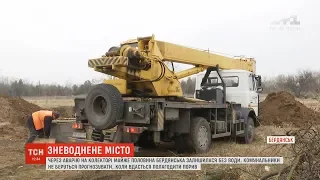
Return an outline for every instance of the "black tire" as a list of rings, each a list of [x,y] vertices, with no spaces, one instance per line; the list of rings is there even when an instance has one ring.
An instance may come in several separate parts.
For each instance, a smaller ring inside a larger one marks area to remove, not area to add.
[[[112,85],[108,84],[98,84],[90,89],[85,100],[85,112],[89,122],[92,126],[98,130],[111,129],[117,125],[117,120],[121,119],[123,115],[124,102],[120,93],[117,88]]]
[[[250,117],[248,117],[247,121],[247,125],[246,123],[245,128],[244,137],[241,137],[240,142],[245,144],[249,144],[252,143],[253,139],[254,141],[254,129],[255,125],[254,124],[254,120]]]
[[[201,117],[196,117],[192,119],[191,118],[190,130],[189,139],[189,143],[194,151],[197,153],[203,153],[208,152],[211,147],[212,139],[211,129],[209,123],[205,118]]]

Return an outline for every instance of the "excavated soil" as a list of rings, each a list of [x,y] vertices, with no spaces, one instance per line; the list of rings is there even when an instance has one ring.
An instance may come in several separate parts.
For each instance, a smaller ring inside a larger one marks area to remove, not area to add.
[[[74,112],[75,114],[74,108],[71,106],[58,106],[60,107],[53,108],[53,110],[58,111],[60,113],[60,117],[63,118],[73,118],[74,116]]]
[[[27,138],[29,132],[28,131],[26,125],[26,119],[29,114],[30,116],[32,112],[37,111],[42,109],[44,109],[34,104],[30,103],[25,100],[21,98],[16,97],[0,96],[0,137],[15,138]],[[72,107],[64,106],[60,106],[62,107],[53,108],[53,110],[56,110],[60,112],[62,118],[69,118],[73,117],[73,109]]]
[[[268,94],[268,95],[264,101],[260,103],[261,107],[260,112],[261,124],[268,125],[286,126],[287,125],[295,127],[305,127],[311,124],[320,124],[320,114],[317,112],[307,107],[303,104],[295,99],[293,95],[289,93],[284,91],[279,91],[281,92],[276,92]]]
[[[26,119],[28,115],[35,111],[40,110],[40,107],[36,105],[30,103],[20,98],[14,97],[12,97],[0,96],[0,107],[1,105],[0,112],[0,136],[3,137],[8,137],[23,138],[27,137],[28,133],[27,129],[26,128]]]

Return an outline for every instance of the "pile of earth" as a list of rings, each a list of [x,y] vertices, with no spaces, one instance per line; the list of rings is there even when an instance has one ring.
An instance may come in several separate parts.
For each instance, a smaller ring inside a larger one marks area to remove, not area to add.
[[[53,108],[53,110],[58,111],[60,114],[60,118],[73,118],[74,116],[74,112],[75,114],[74,108],[71,106],[58,106],[60,107]]]
[[[0,96],[0,137],[13,137],[24,138],[28,136],[28,132],[26,126],[26,120],[28,115],[31,115],[32,112],[42,109],[38,106],[28,102],[23,99],[18,97],[14,97]]]
[[[264,101],[260,103],[260,112],[261,124],[266,125],[270,125],[285,126],[287,125],[295,127],[303,127],[308,126],[311,124],[315,125],[316,124],[320,124],[320,113],[317,112],[307,107],[303,104],[296,100],[294,96],[288,92],[284,91],[279,91],[281,92],[276,92],[268,94],[268,95]]]

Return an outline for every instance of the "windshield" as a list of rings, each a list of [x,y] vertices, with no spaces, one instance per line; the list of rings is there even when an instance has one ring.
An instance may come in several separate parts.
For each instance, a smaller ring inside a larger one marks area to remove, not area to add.
[[[223,79],[226,86],[227,87],[237,87],[239,84],[239,78],[236,76],[224,76]],[[218,78],[216,77],[209,77],[208,79],[208,83],[211,84],[221,83],[219,81],[218,83]]]

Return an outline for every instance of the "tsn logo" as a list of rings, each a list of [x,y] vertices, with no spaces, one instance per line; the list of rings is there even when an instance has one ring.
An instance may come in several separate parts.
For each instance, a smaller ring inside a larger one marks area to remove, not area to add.
[[[27,164],[45,164],[45,159],[46,154],[45,149],[39,146],[34,146],[28,145],[30,146],[26,148],[25,153],[26,159],[25,157],[26,163]]]
[[[44,154],[44,149],[28,149],[28,155],[31,156],[43,156]]]

